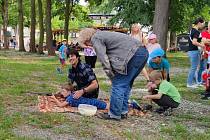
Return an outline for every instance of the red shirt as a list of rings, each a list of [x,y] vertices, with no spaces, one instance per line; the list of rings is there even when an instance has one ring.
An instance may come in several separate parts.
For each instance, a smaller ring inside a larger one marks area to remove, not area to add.
[[[202,37],[203,38],[210,39],[210,33],[207,31],[205,31],[201,33]],[[210,45],[206,44],[205,43],[205,47],[206,51],[210,52]],[[208,54],[205,53],[204,57],[207,58],[208,58]]]

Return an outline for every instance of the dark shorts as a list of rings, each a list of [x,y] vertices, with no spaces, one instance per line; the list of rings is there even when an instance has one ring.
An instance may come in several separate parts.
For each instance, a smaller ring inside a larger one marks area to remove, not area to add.
[[[60,57],[60,62],[63,66],[65,63],[65,59],[61,59]]]

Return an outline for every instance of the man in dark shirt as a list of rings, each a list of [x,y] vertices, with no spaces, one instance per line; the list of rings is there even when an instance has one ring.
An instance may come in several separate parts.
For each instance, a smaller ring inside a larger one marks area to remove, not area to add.
[[[92,69],[89,65],[81,63],[80,58],[80,57],[79,53],[75,50],[71,50],[70,53],[70,63],[72,66],[73,67],[69,69],[69,72],[68,77],[70,82],[73,83],[75,82],[77,85],[77,89],[73,97],[76,99],[80,98],[82,96],[88,98],[97,98],[98,96],[99,87],[98,82],[94,73]]]

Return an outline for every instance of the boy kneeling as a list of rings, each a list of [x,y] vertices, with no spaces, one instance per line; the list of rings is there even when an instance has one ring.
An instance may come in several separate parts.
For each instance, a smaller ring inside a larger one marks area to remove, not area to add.
[[[177,108],[179,105],[181,101],[181,97],[178,91],[175,86],[168,82],[169,81],[163,80],[162,72],[155,70],[151,72],[149,76],[151,83],[150,81],[147,85],[148,91],[152,94],[143,96],[143,99],[146,99],[151,100],[160,106],[160,108],[155,111],[160,114],[161,114],[165,112],[165,111],[170,109],[172,112],[172,108]]]

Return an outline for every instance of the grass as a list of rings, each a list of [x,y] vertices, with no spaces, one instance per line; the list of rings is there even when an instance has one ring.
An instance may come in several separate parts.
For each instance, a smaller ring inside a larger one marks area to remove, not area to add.
[[[208,140],[210,135],[209,130],[208,130],[204,133],[199,133],[194,130],[189,131],[186,126],[183,125],[179,123],[175,123],[177,124],[174,124],[170,127],[163,127],[161,128],[161,132],[167,134],[175,140]]]
[[[61,134],[61,133],[73,135],[79,138],[90,138],[94,137],[94,133],[97,125],[103,125],[103,123],[95,122],[96,121],[86,117],[80,117],[73,120],[64,114],[52,113],[42,113],[30,111],[25,109],[31,106],[35,106],[37,103],[37,96],[29,96],[28,92],[54,92],[63,83],[67,82],[67,73],[68,67],[65,68],[65,74],[61,75],[57,74],[55,69],[59,66],[58,57],[49,57],[44,55],[40,55],[28,53],[23,53],[12,51],[4,51],[0,50],[0,86],[1,84],[0,93],[0,139],[24,140],[27,139],[37,139],[35,138],[20,137],[15,135],[12,129],[22,125],[28,125],[38,129],[51,130],[56,134]],[[210,127],[210,118],[205,116],[198,117],[191,114],[181,114],[183,115],[178,115],[173,118],[174,125],[161,128],[161,134],[165,135],[169,135],[176,139],[178,139],[182,137],[188,139],[200,136],[201,138],[206,139],[209,134],[190,133],[185,125],[182,125],[177,122],[196,121],[201,126]],[[186,88],[186,73],[181,73],[171,78],[172,82],[179,90],[183,98],[186,99],[204,104],[210,104],[210,101],[201,101],[199,94],[204,89],[200,89],[191,91]],[[185,53],[178,52],[180,53],[170,53],[167,55],[172,67],[187,68],[189,67],[188,59]],[[141,139],[141,135],[125,128],[119,135],[127,139]],[[99,77],[98,79],[100,87],[102,91],[109,92],[111,87],[107,82],[107,78]],[[137,81],[134,84],[134,88],[145,88],[145,82]],[[97,62],[96,66],[97,68],[101,67],[101,64]],[[112,129],[114,134],[115,129],[113,125]]]

